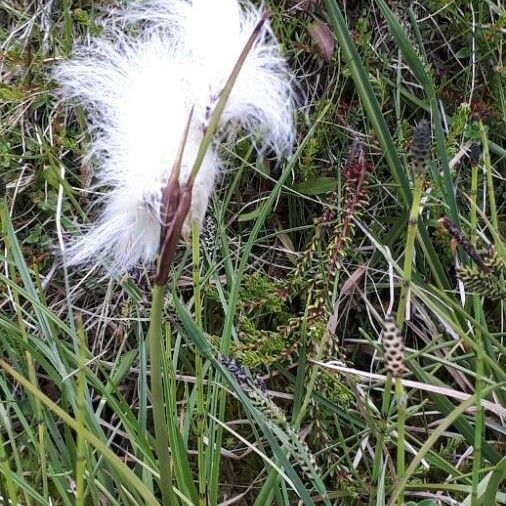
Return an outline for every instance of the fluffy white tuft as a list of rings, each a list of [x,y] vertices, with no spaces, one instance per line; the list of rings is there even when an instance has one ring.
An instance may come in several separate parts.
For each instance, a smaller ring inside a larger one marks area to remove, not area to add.
[[[74,57],[58,66],[54,75],[59,82],[62,98],[82,104],[88,112],[93,141],[88,155],[96,162],[96,186],[107,188],[101,216],[88,232],[71,244],[67,253],[70,265],[98,261],[116,273],[126,271],[140,262],[149,263],[155,259],[159,248],[161,192],[169,177],[190,111],[195,109],[183,160],[180,182],[186,182],[210,115],[246,41],[260,18],[260,12],[248,4],[230,0],[148,0],[132,4],[106,21],[103,37],[77,47]],[[280,154],[288,152],[293,142],[293,107],[289,77],[270,28],[266,25],[244,64],[221,119],[224,138],[240,130],[252,131],[261,146],[268,146]],[[202,222],[220,163],[214,145],[207,154],[194,186],[190,221]],[[120,21],[127,24],[134,35],[128,35],[117,27]]]

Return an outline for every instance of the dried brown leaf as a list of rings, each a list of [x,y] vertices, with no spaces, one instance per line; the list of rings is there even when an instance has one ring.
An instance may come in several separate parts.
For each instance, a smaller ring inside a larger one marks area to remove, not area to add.
[[[334,53],[335,45],[335,41],[334,36],[328,24],[322,21],[317,20],[310,24],[308,30],[320,54],[325,60],[330,61]]]

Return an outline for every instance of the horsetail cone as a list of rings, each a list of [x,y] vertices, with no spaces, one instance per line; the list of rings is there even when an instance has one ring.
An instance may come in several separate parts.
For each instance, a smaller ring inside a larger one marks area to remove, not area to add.
[[[389,318],[385,320],[383,328],[382,343],[384,354],[385,366],[387,370],[394,378],[401,377],[406,372],[404,342],[400,330],[392,319]]]
[[[411,156],[413,171],[415,178],[424,178],[426,173],[430,159],[432,143],[432,133],[430,123],[426,120],[421,120],[413,129],[412,135]]]

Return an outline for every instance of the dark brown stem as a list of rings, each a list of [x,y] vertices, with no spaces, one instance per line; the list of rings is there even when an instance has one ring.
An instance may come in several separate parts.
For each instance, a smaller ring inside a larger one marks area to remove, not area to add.
[[[182,195],[180,191],[178,198],[178,205],[173,217],[167,226],[165,235],[160,250],[157,271],[155,279],[155,284],[160,285],[164,285],[167,283],[169,270],[176,250],[177,244],[181,234],[181,230],[191,205],[191,201],[193,185],[190,181],[183,186]]]

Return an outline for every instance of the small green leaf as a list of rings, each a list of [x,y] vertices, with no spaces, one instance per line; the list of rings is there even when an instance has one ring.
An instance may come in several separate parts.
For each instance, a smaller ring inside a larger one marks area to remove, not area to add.
[[[321,178],[314,179],[296,184],[294,188],[296,191],[305,195],[318,195],[328,193],[334,190],[338,183],[338,179],[331,177],[319,177]]]
[[[255,220],[259,215],[261,211],[262,207],[258,207],[252,211],[246,213],[242,213],[238,218],[238,222],[246,222]]]
[[[455,57],[461,59],[469,58],[471,56],[471,52],[469,47],[464,47],[462,48],[456,52]]]

